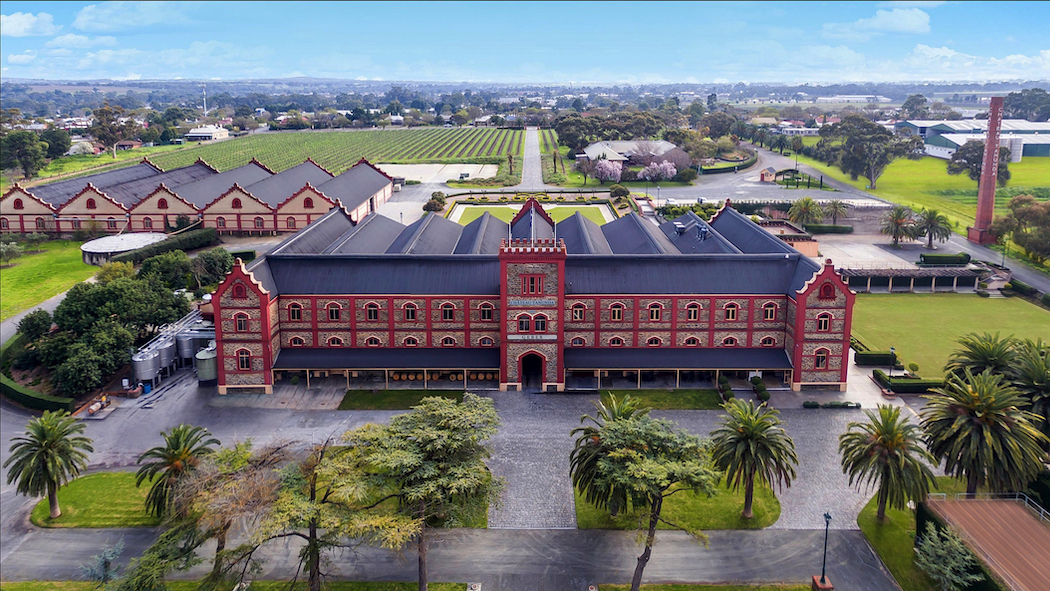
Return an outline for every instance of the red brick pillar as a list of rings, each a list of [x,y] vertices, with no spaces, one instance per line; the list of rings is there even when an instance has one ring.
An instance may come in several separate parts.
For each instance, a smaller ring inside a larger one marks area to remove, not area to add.
[[[973,227],[968,228],[968,240],[978,244],[990,244],[995,242],[995,236],[990,233],[989,229],[993,218],[998,165],[999,161],[1000,134],[1003,109],[1003,97],[992,97],[990,103],[989,116],[982,167],[982,173],[979,183],[979,189],[976,219]]]

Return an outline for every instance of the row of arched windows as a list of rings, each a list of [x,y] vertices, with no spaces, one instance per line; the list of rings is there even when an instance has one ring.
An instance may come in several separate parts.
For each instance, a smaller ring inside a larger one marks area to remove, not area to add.
[[[445,302],[439,306],[442,321],[455,321],[456,304]],[[380,308],[379,304],[370,301],[364,308],[366,321],[378,321]],[[289,321],[302,321],[303,306],[298,303],[290,303],[287,307]],[[341,320],[342,307],[337,303],[333,302],[326,305],[328,321],[337,321]],[[417,305],[413,303],[406,303],[402,308],[405,321],[414,321],[419,318]],[[494,308],[491,303],[481,303],[479,307],[481,321],[492,321]],[[235,293],[234,297],[238,297]]]
[[[739,343],[736,337],[729,336],[724,338],[720,345],[724,347],[737,347]],[[651,337],[646,340],[646,345],[652,347],[658,347],[663,345],[663,340],[659,337]],[[626,341],[621,337],[616,336],[609,339],[609,346],[626,346]],[[696,337],[688,337],[683,344],[688,347],[697,347],[701,345],[700,340]],[[772,347],[776,345],[776,340],[772,337],[764,337],[760,343],[762,347]],[[586,341],[580,337],[576,337],[570,340],[570,346],[577,347],[581,347],[586,345]]]
[[[664,312],[664,306],[659,303],[652,303],[647,306],[648,314],[648,320],[654,322],[663,320]],[[701,304],[695,302],[686,305],[686,321],[698,321],[700,312],[703,308]],[[626,307],[620,303],[614,303],[609,306],[611,321],[622,321]],[[737,321],[739,310],[739,305],[731,302],[723,306],[726,321]],[[571,308],[571,321],[584,321],[586,312],[586,306],[577,302]],[[769,302],[763,305],[763,320],[772,321],[776,319],[778,304]]]
[[[407,347],[416,347],[420,346],[420,342],[418,338],[410,335],[402,340],[402,346]],[[345,344],[342,338],[338,337],[330,337],[327,342],[327,346],[332,347],[341,347]],[[456,338],[447,336],[443,338],[440,343],[442,347],[452,347],[457,346]],[[306,345],[305,340],[301,337],[292,337],[289,341],[290,347],[302,347]],[[368,337],[365,341],[365,345],[369,347],[377,347],[382,346],[382,341],[376,337]],[[478,345],[484,347],[490,347],[495,345],[495,341],[490,337],[483,337],[478,341]]]

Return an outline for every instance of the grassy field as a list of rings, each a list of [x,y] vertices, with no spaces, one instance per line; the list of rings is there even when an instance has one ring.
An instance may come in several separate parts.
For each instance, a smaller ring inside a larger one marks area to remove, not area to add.
[[[375,392],[367,390],[348,390],[338,408],[340,410],[407,410],[416,405],[425,397],[439,396],[454,398],[458,401],[462,401],[463,391],[445,390],[409,390],[380,390]]]
[[[612,393],[619,399],[628,394],[634,399],[638,399],[643,406],[656,410],[679,409],[721,409],[721,399],[717,391],[712,389],[684,389],[674,390],[654,389],[644,390],[624,390],[602,391],[603,396]]]
[[[32,184],[40,180],[44,180],[59,176],[79,176],[85,174],[91,174],[136,163],[144,157],[150,157],[179,150],[191,149],[191,146],[180,146],[172,145],[121,151],[117,151],[115,160],[111,152],[97,155],[83,155],[64,157],[54,160],[45,167],[39,171]],[[5,191],[13,182],[21,180],[20,175],[12,178],[7,175],[0,175],[0,192]]]
[[[857,297],[853,317],[852,333],[874,349],[886,350],[893,345],[904,363],[917,363],[923,376],[940,376],[950,353],[955,350],[957,338],[971,332],[1013,335],[1022,338],[1046,338],[1050,330],[1050,312],[1019,298],[997,299],[982,298],[974,294],[861,294]]]
[[[862,510],[858,517],[858,525],[868,540],[904,591],[927,591],[935,588],[933,582],[917,569],[914,563],[914,540],[916,524],[914,511],[908,509],[904,510],[887,509],[887,523],[880,524],[876,522],[877,504],[874,496]],[[953,493],[965,492],[965,484],[952,478],[938,477],[939,492]]]
[[[709,497],[688,492],[677,493],[665,500],[661,516],[669,521],[704,530],[757,529],[768,527],[778,520],[781,510],[780,503],[770,488],[756,483],[753,506],[753,518],[747,521],[741,517],[744,493],[742,488],[736,492],[723,487],[718,494]],[[647,528],[647,516],[643,516],[638,512],[625,513],[613,518],[608,513],[588,503],[576,491],[575,498],[577,525],[578,529],[618,529],[629,530],[638,528],[640,521],[644,519]],[[671,529],[661,522],[658,529]]]
[[[83,263],[79,242],[61,240],[45,242],[40,248],[45,251],[37,254],[26,255],[15,260],[13,266],[0,268],[0,319],[8,318],[67,290],[75,284],[94,275],[99,268]]]
[[[512,205],[478,205],[460,206],[468,208],[462,214],[459,220],[460,224],[466,225],[480,217],[487,211],[493,216],[503,221],[510,222],[521,209],[520,203]],[[580,211],[584,216],[599,225],[606,224],[605,219],[599,210],[599,206],[559,206],[547,208],[545,204],[545,210],[556,223],[573,215],[576,211]]]
[[[144,504],[149,488],[149,483],[143,483],[143,487],[135,488],[135,472],[102,472],[78,478],[59,490],[58,496],[62,515],[55,520],[50,520],[48,503],[45,497],[32,510],[31,521],[41,527],[152,527],[160,524],[158,519],[146,513]]]
[[[0,582],[0,591],[95,591],[97,587],[95,583],[84,581],[30,581],[28,582]],[[419,588],[417,582],[370,582],[328,581],[325,587],[328,591],[414,591]],[[289,591],[289,581],[252,581],[250,591]],[[166,581],[165,584],[170,591],[194,591],[199,588],[196,581]],[[431,582],[428,587],[435,591],[466,591],[466,583],[436,583]],[[768,591],[794,591],[793,588],[770,587]],[[305,583],[301,583],[291,589],[298,591],[307,589]],[[735,591],[737,587],[716,588],[720,591]],[[766,591],[766,588],[739,588],[754,591]],[[219,587],[224,591],[229,591],[233,586]]]

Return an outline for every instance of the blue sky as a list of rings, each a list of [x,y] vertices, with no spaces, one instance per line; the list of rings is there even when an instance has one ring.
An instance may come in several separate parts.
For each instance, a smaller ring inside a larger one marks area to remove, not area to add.
[[[4,78],[87,79],[231,79],[302,76],[389,80],[568,83],[762,82],[939,81],[1050,79],[1050,2],[953,2],[527,3],[150,2],[5,2],[0,2],[0,67]]]

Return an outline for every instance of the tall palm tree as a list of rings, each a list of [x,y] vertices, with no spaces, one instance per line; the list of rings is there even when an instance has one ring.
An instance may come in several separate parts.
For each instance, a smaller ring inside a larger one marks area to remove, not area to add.
[[[764,402],[756,408],[753,402],[734,398],[722,405],[728,414],[723,416],[723,424],[712,432],[712,460],[717,468],[726,472],[727,481],[737,490],[743,483],[745,491],[745,497],[742,515],[746,520],[752,518],[753,493],[756,478],[768,485],[790,486],[792,479],[797,477],[794,466],[799,464],[793,441],[780,426],[779,411],[767,408]]]
[[[149,449],[139,457],[137,463],[143,464],[138,470],[136,476],[136,486],[140,486],[145,481],[149,480],[152,484],[146,499],[147,511],[159,517],[167,513],[172,504],[172,490],[178,481],[186,474],[195,469],[203,457],[214,452],[220,443],[217,439],[210,437],[208,430],[202,427],[181,424],[161,434],[164,440],[164,445]]]
[[[892,237],[894,246],[898,246],[901,239],[911,240],[917,237],[918,235],[912,213],[907,207],[896,205],[882,218],[880,232]]]
[[[837,217],[845,217],[848,215],[849,209],[847,204],[840,200],[835,199],[828,202],[823,206],[825,217],[831,217],[833,225],[837,224]]]
[[[61,515],[57,494],[58,489],[80,474],[87,466],[87,452],[93,452],[92,440],[79,434],[84,433],[85,425],[74,418],[66,411],[45,411],[41,417],[29,421],[22,436],[12,438],[11,455],[3,464],[3,468],[11,467],[7,475],[7,484],[17,481],[16,489],[19,494],[30,496],[46,495],[49,503],[51,520]]]
[[[935,237],[940,242],[944,242],[948,240],[951,235],[951,223],[947,216],[935,209],[924,209],[919,212],[918,218],[915,221],[916,230],[922,235],[927,236],[927,248],[932,250]]]
[[[976,375],[990,369],[994,373],[1003,373],[1008,371],[1013,365],[1017,352],[1017,342],[1013,337],[1001,338],[998,332],[994,335],[986,333],[979,335],[971,333],[961,337],[958,341],[961,347],[953,352],[944,368],[946,372],[960,374],[967,369]]]
[[[790,146],[792,150],[798,152],[802,150],[804,146],[804,143],[801,137],[797,136],[793,136],[790,142]]]
[[[825,216],[823,208],[816,201],[809,197],[804,197],[794,202],[788,212],[788,217],[790,221],[804,225],[818,223],[823,220]]]
[[[1050,345],[1040,339],[1036,341],[1027,340],[1017,345],[1015,359],[1007,371],[1013,385],[1028,401],[1028,410],[1042,418],[1038,425],[1044,434],[1050,435]]]
[[[979,486],[986,486],[995,492],[1021,491],[1041,471],[1046,455],[1041,448],[1049,440],[1036,428],[1037,414],[1019,409],[1025,403],[1018,391],[1007,383],[1002,375],[988,371],[975,375],[967,368],[962,375],[954,374],[949,377],[944,387],[932,389],[933,395],[923,396],[929,401],[920,414],[931,454],[938,460],[945,460],[945,472],[959,479],[966,478],[967,494],[974,494]]]
[[[576,437],[574,448],[570,455],[570,470],[573,484],[576,489],[582,492],[587,501],[598,506],[608,506],[613,516],[628,505],[628,490],[624,488],[609,488],[597,482],[598,461],[605,455],[600,436],[601,429],[606,425],[616,420],[628,420],[647,415],[651,409],[640,406],[639,400],[626,395],[621,400],[611,393],[607,399],[593,403],[597,411],[594,416],[588,415],[581,416],[581,423],[589,422],[593,424],[575,428],[570,434]]]
[[[789,142],[786,136],[782,134],[775,134],[770,144],[770,150],[779,150],[780,153],[783,154],[784,150],[789,147]]]
[[[876,496],[878,501],[877,521],[885,522],[887,507],[903,510],[908,500],[924,500],[935,477],[924,462],[932,462],[933,458],[924,448],[921,428],[901,417],[901,408],[888,405],[878,405],[877,411],[867,410],[868,422],[850,422],[845,433],[839,436],[839,448],[843,472],[849,475],[850,485],[864,483],[877,486]]]

